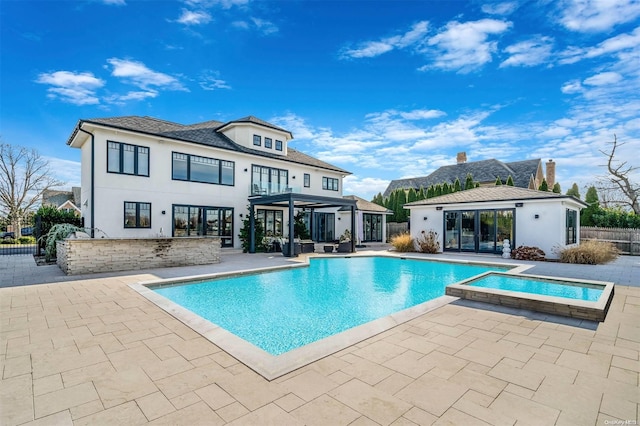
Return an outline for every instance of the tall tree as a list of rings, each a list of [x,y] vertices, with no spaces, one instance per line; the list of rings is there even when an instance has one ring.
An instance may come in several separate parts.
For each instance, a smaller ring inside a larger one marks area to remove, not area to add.
[[[418,196],[417,193],[414,188],[410,188],[407,194],[407,201],[408,203],[413,202],[418,200]]]
[[[501,176],[497,176],[496,178],[495,185],[498,186],[502,185],[502,181],[500,177]]]
[[[548,192],[549,191],[548,184],[545,177],[543,179],[538,189],[540,191]]]
[[[461,183],[459,179],[457,177],[454,183],[453,192],[456,192],[461,191]]]
[[[594,217],[595,215],[599,214],[600,209],[599,200],[598,194],[595,186],[590,186],[587,191],[585,198],[585,202],[589,205],[587,208],[582,210],[580,214],[580,221],[582,226],[595,226]]]
[[[466,190],[471,189],[475,187],[472,175],[471,176],[471,172],[466,175],[464,189]]]
[[[44,160],[36,150],[8,144],[0,143],[0,209],[13,226],[17,237],[20,236],[21,223],[23,219],[36,205],[41,198],[44,191],[65,184],[51,175],[48,161]]]
[[[515,186],[513,179],[511,175],[509,175],[507,179],[506,184],[508,186]]]
[[[627,161],[615,160],[616,149],[626,144],[624,143],[618,143],[616,135],[614,133],[614,139],[611,143],[611,152],[599,151],[607,157],[607,169],[609,174],[601,179],[603,190],[616,191],[620,193],[620,195],[616,202],[621,205],[630,208],[635,214],[640,215],[640,185],[636,182],[631,181],[634,171],[638,170],[637,166],[628,165]],[[631,157],[638,160],[637,151],[635,155]]]
[[[567,189],[566,195],[575,197],[575,198],[579,199],[581,198],[578,186],[576,183],[573,183],[572,187],[568,190]]]
[[[561,187],[559,183],[557,182],[556,182],[553,187],[552,192],[554,193],[561,194]]]
[[[378,194],[373,197],[372,202],[381,206],[384,206],[384,199],[381,193],[379,192]]]

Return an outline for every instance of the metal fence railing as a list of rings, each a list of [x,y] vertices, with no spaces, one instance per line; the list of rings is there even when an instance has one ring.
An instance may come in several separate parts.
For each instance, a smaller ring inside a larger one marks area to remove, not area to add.
[[[37,244],[0,244],[0,256],[5,255],[35,255],[37,252]]]

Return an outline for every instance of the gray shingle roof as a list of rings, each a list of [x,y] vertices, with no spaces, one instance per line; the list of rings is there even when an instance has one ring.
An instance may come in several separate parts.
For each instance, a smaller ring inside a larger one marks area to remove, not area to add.
[[[80,120],[66,144],[71,143],[77,133],[80,126],[84,123],[89,123],[151,135],[164,137],[225,150],[240,152],[252,155],[302,164],[346,174],[350,174],[350,172],[321,160],[315,158],[289,147],[286,156],[252,149],[239,145],[219,131],[229,123],[238,122],[251,122],[289,133],[288,131],[279,128],[264,121],[251,116],[227,123],[222,123],[215,120],[187,125],[166,121],[151,117],[131,116],[87,119]]]
[[[528,187],[531,176],[535,176],[541,161],[540,159],[529,160],[507,163],[494,159],[478,161],[444,166],[436,170],[428,176],[394,180],[388,186],[383,195],[387,198],[393,190],[402,188],[407,189],[412,187],[416,189],[422,187],[426,189],[433,185],[441,184],[445,182],[454,183],[457,177],[463,186],[469,172],[473,177],[474,181],[481,182],[494,182],[498,176],[505,182],[509,175],[513,178],[515,187],[527,188]]]
[[[495,186],[480,187],[468,190],[460,191],[453,193],[405,204],[405,206],[434,205],[501,201],[522,200],[547,199],[570,199],[578,203],[583,204],[586,208],[587,204],[576,198],[566,195],[509,186],[505,185]]]
[[[343,197],[343,198],[355,200],[356,202],[356,209],[360,211],[377,212],[385,214],[392,214],[393,212],[385,207],[371,202],[363,199],[354,195],[348,195]]]

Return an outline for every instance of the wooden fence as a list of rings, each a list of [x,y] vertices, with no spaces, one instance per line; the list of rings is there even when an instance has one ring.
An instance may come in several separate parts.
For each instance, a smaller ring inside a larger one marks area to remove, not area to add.
[[[386,227],[387,225],[387,240],[389,241],[393,236],[407,232],[408,232],[408,223],[406,222],[396,223],[398,222],[387,222]]]
[[[581,240],[594,240],[612,242],[623,254],[640,255],[640,229],[632,228],[612,228],[590,227],[581,227],[580,236]]]

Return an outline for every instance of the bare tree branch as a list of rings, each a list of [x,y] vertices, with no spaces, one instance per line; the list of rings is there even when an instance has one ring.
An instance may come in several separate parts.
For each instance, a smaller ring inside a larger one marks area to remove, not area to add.
[[[616,202],[630,207],[636,214],[640,214],[640,186],[631,182],[630,175],[639,167],[627,166],[627,161],[619,161],[614,159],[617,148],[625,143],[618,143],[616,134],[614,134],[611,151],[607,152],[600,150],[600,152],[608,158],[607,165],[607,169],[610,174],[603,179],[610,184],[602,187],[607,190],[611,195],[611,190],[620,191],[623,199],[616,200]]]
[[[48,162],[42,158],[36,150],[0,143],[0,209],[13,225],[18,236],[20,231],[20,223],[24,216],[33,209],[42,196],[44,191],[65,184],[51,176]]]

